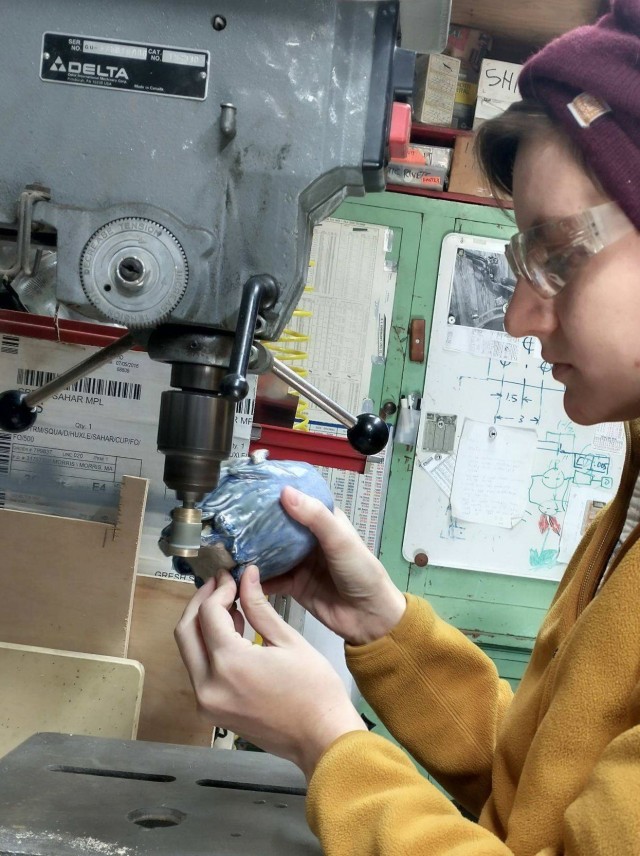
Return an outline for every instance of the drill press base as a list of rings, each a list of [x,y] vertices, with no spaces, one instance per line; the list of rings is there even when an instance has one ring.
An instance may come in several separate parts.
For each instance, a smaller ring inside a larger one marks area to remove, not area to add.
[[[0,856],[74,856],[78,854],[100,854],[104,856],[223,856],[321,856],[320,846],[306,825],[304,810],[304,778],[294,765],[263,753],[217,750],[163,744],[39,733],[0,760]]]

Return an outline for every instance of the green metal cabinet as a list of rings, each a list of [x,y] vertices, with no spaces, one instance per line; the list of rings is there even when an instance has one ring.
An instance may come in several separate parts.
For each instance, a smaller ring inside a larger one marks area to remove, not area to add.
[[[503,677],[516,687],[526,665],[538,628],[555,591],[556,583],[488,573],[432,566],[420,568],[402,558],[402,545],[413,465],[414,449],[396,444],[393,450],[390,478],[383,524],[380,558],[401,589],[427,598],[439,615],[461,630],[491,656]],[[400,395],[423,388],[427,363],[410,362],[408,352],[408,328],[411,317],[425,318],[427,338],[431,327],[441,243],[445,235],[455,231],[487,237],[504,237],[506,241],[515,228],[509,214],[492,207],[395,193],[372,194],[361,200],[348,200],[340,207],[335,216],[360,222],[387,226],[394,230],[393,255],[398,271],[392,330],[385,367],[375,367],[370,394],[376,404],[389,400],[398,403]]]

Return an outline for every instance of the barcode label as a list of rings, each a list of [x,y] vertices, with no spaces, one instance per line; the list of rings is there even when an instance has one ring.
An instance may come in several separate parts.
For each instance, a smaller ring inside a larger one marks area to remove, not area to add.
[[[12,435],[8,433],[0,433],[0,474],[7,474],[10,472],[11,452]]]
[[[141,384],[136,383],[88,377],[78,380],[67,388],[68,390],[83,393],[90,395],[102,396],[132,400],[141,400]],[[17,383],[19,387],[39,387],[57,378],[59,375],[55,373],[28,369],[18,369],[17,376]]]
[[[255,407],[255,398],[248,397],[237,403],[236,408],[236,413],[240,415],[249,416],[253,416]]]
[[[19,337],[5,334],[1,336],[0,345],[0,353],[4,353],[8,354],[17,355],[19,347]]]

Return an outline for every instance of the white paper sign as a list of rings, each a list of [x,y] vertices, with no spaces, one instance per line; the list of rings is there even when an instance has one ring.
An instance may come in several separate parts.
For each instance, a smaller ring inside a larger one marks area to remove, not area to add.
[[[452,514],[458,520],[502,527],[510,529],[521,520],[528,500],[528,493],[537,441],[536,431],[497,426],[467,419],[464,424],[457,455],[451,495]]]

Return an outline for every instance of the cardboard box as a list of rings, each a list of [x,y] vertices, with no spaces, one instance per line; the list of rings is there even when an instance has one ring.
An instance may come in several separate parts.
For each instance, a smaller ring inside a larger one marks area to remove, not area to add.
[[[416,65],[416,85],[414,103],[414,117],[417,121],[428,124],[450,126],[452,120],[459,73],[461,63],[459,59],[441,54],[417,56]]]
[[[159,533],[169,520],[168,514],[176,501],[163,484],[164,456],[157,452],[158,415],[162,393],[169,387],[170,367],[151,359],[146,352],[130,351],[48,400],[38,420],[27,432],[11,435],[11,442],[3,448],[5,469],[0,468],[0,506],[12,509],[102,521],[111,520],[120,494],[121,476],[130,475],[150,479],[150,484],[137,568],[143,573],[180,578],[157,546]],[[10,351],[5,351],[0,362],[0,389],[9,389],[17,386],[26,391],[31,391],[95,352],[95,348],[4,334],[0,334],[0,347],[10,342]],[[232,457],[244,457],[249,447],[253,408],[235,414]],[[255,398],[255,375],[251,375],[251,396]]]
[[[473,129],[477,129],[485,120],[499,115],[507,109],[510,104],[521,99],[518,84],[518,80],[522,65],[486,59],[482,63],[478,85],[477,100]]]
[[[452,24],[449,29],[449,37],[444,53],[461,60],[452,119],[452,127],[460,129],[470,130],[473,126],[478,86],[481,64],[491,49],[493,40],[491,35],[480,30],[456,24]]]
[[[471,130],[473,126],[477,97],[477,91],[478,87],[477,83],[478,75],[470,66],[462,61],[456,91],[452,121],[452,127],[464,130]]]
[[[438,190],[444,190],[448,178],[453,152],[452,148],[414,144],[408,148],[407,158],[401,159],[394,159],[390,161],[387,172],[387,182],[394,184],[406,184]]]
[[[491,35],[480,30],[452,23],[449,28],[449,35],[444,54],[458,59],[469,68],[469,72],[475,72],[475,78],[473,82],[477,82],[482,63],[491,49],[493,40]]]
[[[476,160],[474,152],[474,136],[460,136],[456,139],[448,188],[449,192],[482,197],[492,197],[493,194]]]
[[[447,175],[450,169],[453,151],[453,148],[430,145],[413,144],[409,146],[406,158],[398,159],[392,159],[392,163],[401,165],[414,164],[432,168],[435,173]]]
[[[433,174],[428,167],[421,166],[418,164],[410,164],[406,165],[390,163],[387,168],[387,183],[394,185],[406,185],[420,187],[431,190],[444,191],[445,187],[445,178],[441,175]]]

